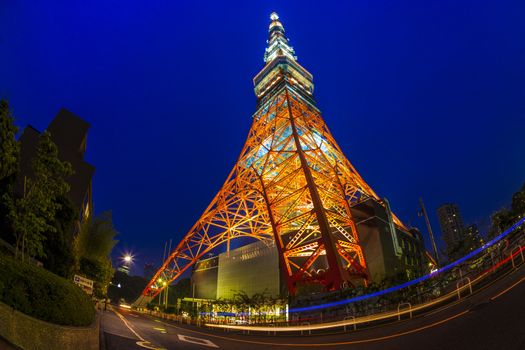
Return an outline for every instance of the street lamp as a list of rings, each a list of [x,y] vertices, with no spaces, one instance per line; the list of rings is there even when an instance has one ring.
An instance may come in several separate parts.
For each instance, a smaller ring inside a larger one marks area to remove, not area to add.
[[[126,254],[123,258],[124,262],[128,264],[132,262],[133,258],[130,254]]]

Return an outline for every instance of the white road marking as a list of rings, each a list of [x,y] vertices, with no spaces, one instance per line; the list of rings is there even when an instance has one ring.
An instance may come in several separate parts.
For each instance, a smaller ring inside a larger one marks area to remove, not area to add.
[[[205,339],[188,336],[178,334],[178,338],[182,341],[205,346],[209,347],[218,348],[220,347],[218,346],[209,340]]]
[[[115,310],[113,309],[112,311],[118,316],[125,325],[136,337],[142,341],[145,341],[145,339],[136,332],[133,328],[128,322],[125,318],[125,317]]]
[[[137,341],[136,344],[141,347],[152,350],[164,350],[166,349],[158,348],[153,346],[147,341]]]
[[[133,329],[131,325],[125,318],[125,317],[118,312],[114,309],[112,307],[112,310],[121,320],[128,329],[140,340],[135,343],[138,345],[144,348],[154,350],[163,350],[165,349],[155,347],[148,341],[146,340],[141,336]]]

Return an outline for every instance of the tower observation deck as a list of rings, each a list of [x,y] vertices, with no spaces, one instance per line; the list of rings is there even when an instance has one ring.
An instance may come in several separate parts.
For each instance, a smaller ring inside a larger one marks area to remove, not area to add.
[[[325,123],[313,97],[313,76],[298,63],[294,50],[286,37],[284,27],[276,13],[271,13],[268,45],[264,54],[265,65],[253,80],[258,101],[246,142],[235,165],[221,188],[201,216],[165,261],[142,293],[142,303],[154,297],[168,284],[176,280],[199,259],[224,244],[229,250],[230,240],[247,236],[262,241],[274,241],[278,251],[280,268],[290,295],[294,295],[301,284],[321,284],[326,291],[366,284],[369,278],[367,267],[350,207],[369,199],[382,201],[367,184],[344,155]],[[393,226],[405,227],[396,217],[392,215]]]

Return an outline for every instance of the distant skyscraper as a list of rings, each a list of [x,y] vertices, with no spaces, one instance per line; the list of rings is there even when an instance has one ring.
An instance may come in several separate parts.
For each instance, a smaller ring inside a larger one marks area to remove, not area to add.
[[[121,272],[127,274],[125,275],[130,275],[130,266],[127,264],[123,264],[116,269]]]
[[[449,252],[456,246],[458,242],[462,241],[464,236],[464,226],[463,222],[458,205],[453,203],[444,204],[437,209],[437,213],[441,229],[443,239],[445,243],[447,248],[447,252]]]

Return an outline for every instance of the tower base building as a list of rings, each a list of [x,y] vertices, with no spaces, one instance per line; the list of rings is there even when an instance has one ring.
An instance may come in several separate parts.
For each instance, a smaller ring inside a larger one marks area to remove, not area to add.
[[[257,293],[264,293],[268,296],[277,297],[287,297],[287,289],[282,277],[279,262],[278,250],[273,242],[255,242],[210,258],[199,260],[195,265],[191,276],[192,290],[196,299],[232,299],[235,293],[242,291],[251,296]],[[426,255],[422,237],[417,229],[405,230],[394,225],[395,231],[395,238],[393,238],[390,230],[392,226],[389,220],[388,209],[381,203],[373,199],[369,199],[355,205],[351,208],[368,268],[369,282],[380,283],[384,282],[393,283],[414,279],[428,272],[428,259]],[[401,254],[396,254],[395,240],[400,247]]]

